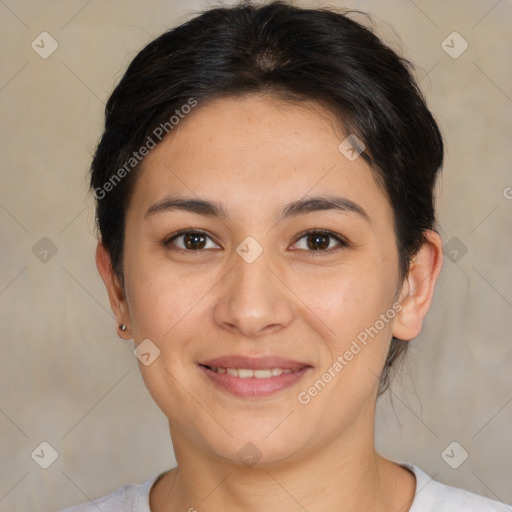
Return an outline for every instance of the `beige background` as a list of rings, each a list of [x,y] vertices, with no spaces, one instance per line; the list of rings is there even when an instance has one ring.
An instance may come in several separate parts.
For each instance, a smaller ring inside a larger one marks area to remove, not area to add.
[[[0,512],[55,510],[109,493],[127,482],[140,482],[175,464],[166,421],[144,387],[131,344],[118,340],[105,289],[95,269],[92,197],[87,194],[87,170],[102,127],[104,103],[129,62],[145,44],[165,30],[188,19],[193,11],[208,7],[207,1],[71,1],[1,0],[0,5],[1,60],[0,65],[0,106],[1,112],[0,237],[2,252],[0,275],[0,303],[2,334],[0,365]],[[412,343],[408,364],[378,408],[377,444],[384,456],[417,464],[438,480],[512,504],[512,447],[512,347],[510,331],[512,312],[512,199],[511,165],[512,74],[510,65],[512,8],[511,0],[431,1],[371,0],[306,4],[356,7],[374,15],[379,33],[418,65],[422,88],[446,138],[447,159],[439,189],[439,217],[445,243],[456,236],[468,249],[456,263],[447,258],[423,335]],[[31,43],[43,31],[49,32],[60,46],[48,59],[42,59],[31,47]],[[30,455],[45,440],[58,452],[58,459],[47,469],[39,468]],[[450,58],[440,44],[455,30],[470,44],[458,59]],[[458,469],[452,469],[440,455],[455,440],[470,454]],[[33,247],[43,236],[51,240],[58,252],[45,262]]]

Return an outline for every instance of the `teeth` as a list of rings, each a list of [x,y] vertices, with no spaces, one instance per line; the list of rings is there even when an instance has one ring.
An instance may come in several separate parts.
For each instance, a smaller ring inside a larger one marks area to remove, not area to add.
[[[250,369],[239,369],[229,368],[215,367],[211,367],[212,370],[222,374],[225,373],[232,376],[244,379],[247,378],[253,378],[262,379],[269,378],[275,376],[279,376],[282,374],[287,374],[292,373],[292,369],[283,369],[279,368],[267,369],[254,370]]]
[[[262,370],[254,370],[253,373],[255,378],[268,378],[272,376],[272,370],[266,369]]]

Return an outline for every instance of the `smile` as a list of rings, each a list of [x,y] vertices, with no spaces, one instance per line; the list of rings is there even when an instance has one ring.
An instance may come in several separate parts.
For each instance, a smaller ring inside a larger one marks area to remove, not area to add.
[[[221,374],[226,373],[234,377],[243,378],[241,379],[251,378],[264,379],[284,374],[288,374],[293,372],[293,370],[287,368],[283,369],[282,368],[262,369],[256,370],[241,368],[239,368],[207,367],[211,370]]]
[[[198,367],[214,386],[215,389],[240,397],[251,399],[269,397],[294,385],[304,378],[305,375],[314,369],[310,366],[304,366],[296,369],[273,367],[275,368],[264,368],[256,369],[223,367],[200,364]]]

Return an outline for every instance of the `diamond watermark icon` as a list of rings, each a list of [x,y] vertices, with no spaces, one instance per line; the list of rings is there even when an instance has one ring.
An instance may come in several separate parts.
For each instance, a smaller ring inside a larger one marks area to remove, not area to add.
[[[46,263],[57,253],[58,249],[52,241],[46,237],[42,237],[32,248],[32,252],[41,262]]]
[[[59,47],[58,43],[49,33],[44,31],[40,34],[32,41],[31,46],[32,48],[41,58],[46,59],[50,57],[55,51]]]
[[[58,457],[58,453],[47,441],[43,441],[31,452],[31,457],[42,469],[46,469],[52,465],[56,461]]]
[[[454,441],[445,448],[441,454],[442,459],[453,469],[456,469],[462,465],[466,461],[468,457],[468,452],[456,441]]]
[[[160,349],[149,339],[145,339],[135,348],[134,353],[135,357],[146,366],[149,366],[155,359],[159,357],[160,353]]]
[[[449,259],[455,263],[461,260],[464,255],[468,252],[467,246],[457,237],[452,237],[443,247],[443,251]]]
[[[454,31],[446,37],[441,44],[442,49],[453,59],[457,59],[465,52],[469,45],[468,43],[458,32]]]
[[[248,263],[252,263],[260,256],[263,251],[262,247],[252,236],[248,236],[237,246],[236,251],[242,259]]]
[[[250,467],[256,464],[261,458],[262,454],[258,448],[252,443],[248,442],[238,451],[237,455],[240,461],[247,466]]]
[[[363,142],[354,134],[351,134],[341,142],[338,147],[339,150],[348,160],[353,161],[357,159],[361,153],[365,151],[366,148]]]

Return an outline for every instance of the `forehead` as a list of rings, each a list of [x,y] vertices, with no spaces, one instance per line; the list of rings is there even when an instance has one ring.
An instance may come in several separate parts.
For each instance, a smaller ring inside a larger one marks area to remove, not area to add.
[[[234,162],[239,166],[240,173],[247,174],[252,168],[269,161],[288,162],[287,166],[296,165],[303,161],[328,157],[329,149],[336,149],[338,139],[343,140],[344,134],[340,124],[332,113],[311,100],[293,104],[268,95],[257,95],[253,94],[239,97],[225,97],[213,99],[199,106],[182,120],[176,128],[146,160],[145,166],[160,158],[164,151],[172,152],[174,158],[199,160],[213,156],[222,159],[223,163]],[[239,165],[243,157],[244,163]]]
[[[346,137],[341,124],[333,113],[314,101],[295,103],[286,102],[268,95],[249,95],[251,96],[218,98],[196,107],[190,114],[186,115],[166,138],[150,152],[141,165],[134,194],[139,204],[153,202],[162,198],[167,193],[180,193],[229,203],[234,208],[273,206],[277,203],[285,203],[307,195],[343,194],[381,215],[386,215],[387,199],[374,180],[373,173],[362,157],[350,161],[339,149],[339,145]]]

